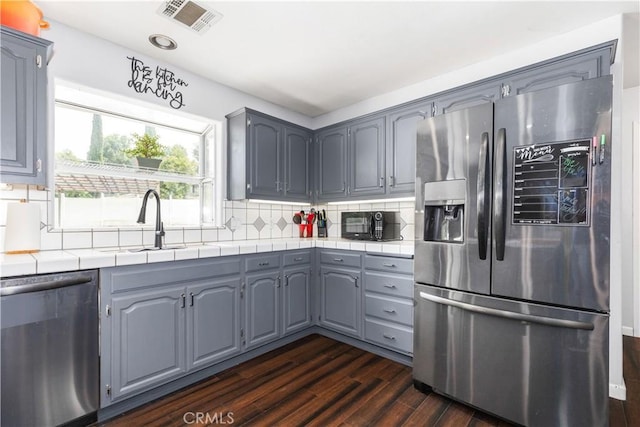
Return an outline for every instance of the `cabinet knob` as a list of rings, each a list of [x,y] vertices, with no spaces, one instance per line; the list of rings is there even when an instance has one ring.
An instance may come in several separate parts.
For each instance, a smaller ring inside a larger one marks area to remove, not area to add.
[[[379,187],[382,188],[384,187],[384,178],[382,175],[380,178],[380,182]]]
[[[37,159],[36,164],[36,168],[37,172],[42,172],[42,161],[41,159]]]
[[[385,339],[394,340],[395,342],[396,338],[396,337],[391,335],[385,334],[383,334],[383,336]]]
[[[394,309],[383,309],[383,310],[385,313],[394,314],[396,313],[396,310]]]

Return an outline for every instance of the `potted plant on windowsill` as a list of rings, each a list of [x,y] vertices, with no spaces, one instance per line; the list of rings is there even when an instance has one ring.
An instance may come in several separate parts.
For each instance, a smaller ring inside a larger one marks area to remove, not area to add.
[[[139,167],[157,170],[165,153],[164,147],[158,142],[159,136],[146,133],[140,135],[136,133],[133,133],[134,144],[133,148],[126,150],[126,154],[131,157],[136,157],[137,162]]]

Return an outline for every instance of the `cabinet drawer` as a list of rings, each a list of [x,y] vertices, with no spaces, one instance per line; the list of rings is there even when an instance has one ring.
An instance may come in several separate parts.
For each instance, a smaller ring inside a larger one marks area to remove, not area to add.
[[[172,261],[155,264],[144,264],[101,269],[101,281],[111,281],[111,292],[131,291],[147,287],[159,286],[190,281],[196,281],[209,278],[240,274],[240,257],[230,257],[213,260],[196,260]]]
[[[365,315],[376,317],[388,321],[400,323],[410,327],[413,327],[413,304],[412,300],[403,300],[388,298],[382,296],[370,295],[366,295],[365,300]]]
[[[344,252],[332,251],[321,251],[321,264],[331,264],[347,266],[356,267],[361,267],[361,258],[360,254],[348,253]]]
[[[302,252],[287,253],[283,255],[283,265],[286,266],[296,265],[303,264],[309,264],[311,261],[311,255],[309,251],[304,251]]]
[[[366,320],[365,325],[365,339],[372,342],[397,350],[407,353],[412,353],[413,347],[413,332],[411,328],[398,325],[399,326],[394,326],[381,323],[371,320]]]
[[[365,255],[365,267],[368,269],[407,274],[413,274],[413,259],[389,257],[370,255]]]
[[[277,268],[281,267],[280,266],[280,258],[279,254],[270,254],[266,255],[247,257],[245,260],[245,271],[248,272],[259,271]]]
[[[399,297],[409,298],[413,298],[413,277],[374,272],[365,272],[365,288],[367,291],[371,291]]]

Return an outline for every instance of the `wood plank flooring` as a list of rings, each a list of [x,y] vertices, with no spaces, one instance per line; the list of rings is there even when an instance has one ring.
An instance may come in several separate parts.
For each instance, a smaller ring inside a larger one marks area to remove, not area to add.
[[[484,427],[489,426],[509,426],[508,423],[433,393],[426,395],[413,388],[410,368],[353,347],[319,335],[313,335],[222,372],[208,379],[153,402],[102,424],[107,427],[208,425],[231,424],[238,426],[454,426]],[[626,403],[611,399],[611,427],[640,426],[640,339],[625,337],[624,346],[625,350],[624,371],[628,394]]]

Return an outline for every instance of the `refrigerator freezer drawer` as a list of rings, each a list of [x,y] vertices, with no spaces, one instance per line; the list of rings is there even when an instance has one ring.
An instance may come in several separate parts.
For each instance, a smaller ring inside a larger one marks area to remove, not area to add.
[[[517,302],[415,284],[414,356],[413,377],[417,380],[446,395],[522,425],[533,426],[603,426],[608,424],[608,315]]]

